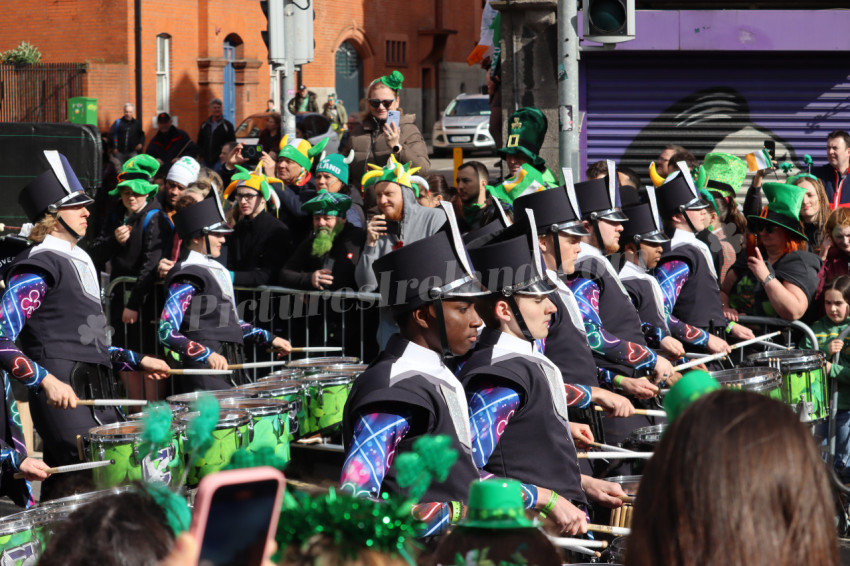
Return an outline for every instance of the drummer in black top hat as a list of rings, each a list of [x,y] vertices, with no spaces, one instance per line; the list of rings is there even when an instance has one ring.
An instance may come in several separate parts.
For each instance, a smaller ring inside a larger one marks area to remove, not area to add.
[[[158,378],[166,378],[168,367],[163,361],[109,345],[107,320],[102,309],[98,275],[90,257],[76,244],[85,234],[89,213],[85,206],[93,202],[85,193],[66,158],[55,151],[44,151],[48,169],[23,188],[18,201],[34,226],[28,237],[37,244],[18,255],[6,274],[6,287],[0,310],[0,367],[28,388],[30,408],[35,426],[45,443],[44,460],[52,466],[78,462],[77,438],[98,425],[118,421],[121,414],[114,408],[76,408],[78,399],[117,397],[117,387],[111,372],[113,367],[143,369]]]
[[[583,487],[590,488],[613,507],[620,507],[622,490],[618,485],[581,475],[572,437],[578,438],[569,421],[562,374],[554,363],[536,350],[534,341],[547,338],[550,317],[557,311],[550,298],[556,288],[541,264],[533,211],[526,209],[527,221],[503,232],[484,245],[470,248],[470,256],[491,294],[476,301],[477,308],[485,322],[479,345],[458,375],[465,387],[470,408],[474,460],[479,468],[496,476],[517,479],[525,483],[525,507],[539,510],[543,516],[550,515],[561,531],[571,534],[585,532],[587,500]]]
[[[426,524],[425,534],[438,534],[460,519],[470,483],[480,477],[473,462],[467,404],[462,385],[444,362],[447,357],[464,355],[475,345],[482,322],[471,300],[486,292],[476,278],[461,240],[451,204],[442,203],[449,222],[435,234],[394,251],[377,260],[373,266],[383,301],[391,308],[401,333],[391,337],[385,350],[355,381],[345,406],[343,420],[343,438],[347,454],[340,482],[343,490],[359,495],[375,497],[381,492],[398,493],[399,487],[390,454],[398,455],[412,450],[413,442],[422,435],[437,434],[449,436],[459,458],[445,481],[433,482],[422,497],[418,512]]]
[[[244,363],[243,343],[247,340],[283,355],[291,350],[290,342],[239,319],[236,308],[234,291],[230,272],[214,258],[219,257],[227,234],[233,232],[225,220],[217,194],[213,191],[210,197],[178,211],[174,216],[175,229],[190,250],[187,258],[173,267],[166,277],[167,297],[158,328],[159,342],[171,351],[180,354],[183,368],[205,368],[224,371],[229,364]],[[177,388],[181,392],[190,392],[199,389],[211,390],[228,388],[245,382],[247,378],[240,370],[225,378],[217,375],[182,375]]]
[[[719,283],[710,251],[707,245],[695,236],[705,227],[701,210],[712,206],[699,195],[686,162],[679,162],[677,171],[668,176],[657,192],[659,211],[671,240],[656,269],[656,276],[665,294],[665,300],[674,316],[712,334],[724,337],[726,332],[739,339],[747,339],[755,337],[749,328],[726,321],[722,306]],[[708,342],[707,346],[712,351],[727,351],[728,346],[721,340]]]

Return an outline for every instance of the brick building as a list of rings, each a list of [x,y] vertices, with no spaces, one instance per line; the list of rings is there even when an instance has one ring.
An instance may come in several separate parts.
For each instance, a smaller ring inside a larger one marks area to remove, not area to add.
[[[121,115],[124,102],[133,102],[149,138],[153,135],[155,114],[166,110],[174,116],[178,125],[194,137],[208,113],[208,101],[215,96],[224,99],[226,116],[237,123],[252,112],[264,111],[278,84],[267,63],[267,52],[260,33],[267,26],[258,0],[9,0],[4,3],[4,21],[22,24],[6,26],[0,38],[0,52],[27,40],[41,50],[44,62],[88,62],[84,94],[98,99],[98,127],[104,131]],[[458,92],[477,92],[486,81],[482,70],[468,67],[464,60],[477,41],[482,0],[463,0],[455,4],[446,0],[404,3],[393,0],[318,0],[314,5],[315,62],[303,66],[300,77],[324,102],[329,92],[337,91],[350,111],[355,110],[365,87],[372,79],[398,68],[406,77],[402,100],[405,111],[418,114],[419,123],[429,129],[437,114]],[[141,64],[137,71],[137,40],[140,47]],[[141,22],[138,38],[136,32],[137,9]],[[137,100],[137,77],[141,88],[141,98]]]

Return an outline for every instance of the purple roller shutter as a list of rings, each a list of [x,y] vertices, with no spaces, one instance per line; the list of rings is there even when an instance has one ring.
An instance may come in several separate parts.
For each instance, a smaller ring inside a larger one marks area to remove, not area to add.
[[[631,167],[648,181],[647,167],[667,143],[681,144],[701,159],[710,151],[724,151],[741,157],[762,147],[764,139],[776,140],[778,160],[801,163],[804,154],[811,154],[816,165],[825,163],[826,134],[836,129],[850,130],[850,82],[846,57],[827,53],[809,53],[802,56],[784,53],[692,53],[672,52],[583,54],[582,106],[587,113],[582,142],[587,163],[609,158]]]

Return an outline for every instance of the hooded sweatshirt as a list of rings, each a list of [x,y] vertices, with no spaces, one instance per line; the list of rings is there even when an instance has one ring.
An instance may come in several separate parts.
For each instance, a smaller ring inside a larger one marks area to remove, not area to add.
[[[850,410],[850,343],[846,342],[839,355],[839,363],[833,363],[828,377],[838,381],[838,410],[845,411]],[[828,343],[838,338],[839,334],[847,327],[848,323],[834,324],[828,317],[824,316],[812,325],[812,329],[819,343],[812,345],[808,337],[804,336],[800,343],[800,347],[804,349],[817,349],[828,353]],[[828,355],[827,361],[833,362],[833,356]]]

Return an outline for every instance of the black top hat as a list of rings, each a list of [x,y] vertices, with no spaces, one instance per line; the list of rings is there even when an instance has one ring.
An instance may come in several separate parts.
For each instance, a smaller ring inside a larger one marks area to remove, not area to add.
[[[227,234],[233,231],[225,220],[223,211],[217,197],[215,196],[187,206],[177,212],[173,217],[174,224],[179,236],[184,240],[201,234],[215,233],[220,234]],[[210,194],[216,194],[213,190]]]
[[[19,194],[18,202],[31,222],[38,222],[45,213],[55,214],[61,208],[90,204],[94,202],[85,192],[65,156],[54,150],[45,150],[43,153],[50,168],[39,175],[23,188]]]
[[[623,212],[629,218],[623,225],[623,230],[620,237],[622,244],[632,242],[637,244],[644,242],[663,244],[670,240],[663,231],[658,212],[654,187],[647,187],[647,196],[648,202],[624,208]]]
[[[536,295],[550,293],[555,290],[542,267],[537,240],[536,222],[533,209],[526,209],[525,213],[526,219],[494,236],[489,242],[470,248],[469,253],[474,265],[481,275],[481,281],[491,293],[509,296],[516,294]],[[522,225],[530,228],[523,230]]]
[[[384,299],[395,312],[408,312],[435,300],[478,296],[486,294],[471,266],[457,226],[451,204],[445,202],[441,204],[449,219],[441,230],[431,236],[406,245],[376,260],[372,266]]]
[[[617,222],[623,222],[627,219],[620,209],[620,200],[617,188],[617,179],[616,168],[613,161],[607,160],[608,175],[600,179],[591,180],[575,184],[575,189],[583,220],[593,221],[599,219]]]
[[[590,233],[582,226],[581,215],[573,185],[571,169],[563,167],[563,171],[566,181],[564,186],[527,194],[517,198],[513,204],[515,216],[519,219],[526,219],[526,210],[533,210],[537,231],[542,234],[562,231],[574,236],[586,236]]]
[[[698,210],[712,206],[700,196],[696,188],[691,174],[685,161],[677,163],[679,171],[671,173],[658,189],[657,196],[659,209],[664,218],[668,218],[675,214],[690,210]]]

